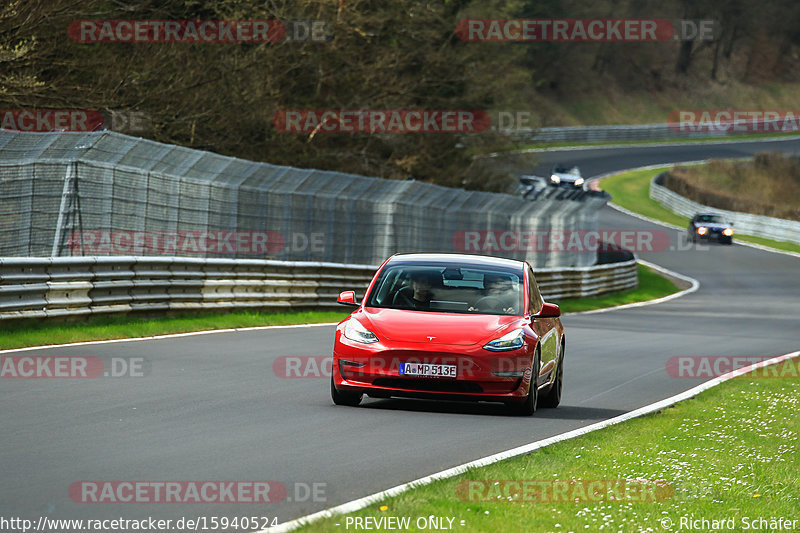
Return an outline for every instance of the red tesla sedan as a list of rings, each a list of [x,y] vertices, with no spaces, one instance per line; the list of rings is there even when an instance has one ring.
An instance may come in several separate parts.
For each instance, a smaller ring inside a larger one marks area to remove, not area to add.
[[[354,290],[339,294],[338,303],[358,307],[350,316],[339,324],[335,333],[331,387],[332,401],[338,405],[358,406],[364,394],[377,398],[415,397],[504,402],[514,413],[532,415],[538,406],[555,407],[559,404],[562,390],[565,337],[558,306],[543,302],[530,265],[526,262],[485,256],[457,254],[399,254],[391,257],[378,269],[361,304],[356,302]]]

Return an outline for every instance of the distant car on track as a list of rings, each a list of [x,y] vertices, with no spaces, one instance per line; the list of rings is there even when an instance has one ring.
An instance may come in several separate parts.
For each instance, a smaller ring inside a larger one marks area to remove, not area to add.
[[[332,401],[338,405],[358,406],[364,394],[377,398],[412,397],[504,402],[514,414],[531,415],[538,406],[555,407],[561,402],[565,337],[558,306],[544,302],[529,264],[522,261],[463,254],[401,254],[390,257],[377,271],[362,302],[357,304],[354,291],[341,292],[337,302],[358,308],[338,326],[335,333],[331,387]]]
[[[551,186],[570,188],[582,188],[585,181],[581,174],[580,169],[576,166],[570,166],[561,164],[557,164],[552,168],[549,182]]]
[[[729,222],[724,216],[716,213],[698,213],[690,221],[687,231],[687,235],[690,241],[695,242],[699,239],[706,240],[715,240],[721,243],[732,244],[733,228],[733,223]]]

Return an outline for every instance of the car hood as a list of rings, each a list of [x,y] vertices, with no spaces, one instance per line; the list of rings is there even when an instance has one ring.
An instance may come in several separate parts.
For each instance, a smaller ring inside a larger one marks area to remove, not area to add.
[[[516,323],[522,323],[518,316],[449,313],[442,313],[379,308],[365,308],[354,316],[365,326],[380,338],[398,342],[459,345],[472,345],[478,343],[485,343],[499,336]]]
[[[695,226],[698,227],[702,226],[710,229],[711,230],[723,230],[731,226],[728,226],[730,225],[715,223],[709,223],[695,222]]]

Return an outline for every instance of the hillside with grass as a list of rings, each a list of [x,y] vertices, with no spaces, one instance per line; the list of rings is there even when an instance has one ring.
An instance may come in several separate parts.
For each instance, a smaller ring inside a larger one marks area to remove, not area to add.
[[[664,186],[683,196],[702,204],[725,210],[742,212],[800,221],[800,159],[776,153],[760,153],[751,161],[727,161],[715,160],[706,165],[697,165],[689,167],[674,167],[665,175]]]

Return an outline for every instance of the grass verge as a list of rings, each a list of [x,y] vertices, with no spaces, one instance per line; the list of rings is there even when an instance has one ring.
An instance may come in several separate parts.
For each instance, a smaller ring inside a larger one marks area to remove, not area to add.
[[[338,322],[349,314],[345,311],[310,311],[277,313],[243,312],[204,314],[185,314],[155,318],[144,318],[132,316],[93,316],[79,322],[61,323],[52,323],[40,320],[19,322],[4,327],[0,333],[0,348],[5,349],[76,342],[141,337],[198,331],[259,326],[271,326],[315,323]]]
[[[457,476],[419,487],[346,516],[337,516],[310,524],[299,531],[346,532],[347,519],[366,518],[409,517],[412,527],[429,516],[453,518],[453,532],[562,531],[612,531],[745,530],[759,518],[769,522],[753,529],[764,531],[787,530],[768,523],[775,518],[795,519],[793,530],[800,528],[797,506],[800,501],[800,487],[796,482],[796,465],[800,462],[798,400],[800,396],[799,361],[797,357],[774,367],[777,377],[762,369],[758,376],[743,376],[726,382],[661,412],[629,421]],[[629,490],[616,492],[616,499],[612,499],[614,483],[622,481]],[[728,520],[723,526],[712,526],[710,520]],[[689,521],[709,520],[708,525],[696,522]],[[529,423],[536,426],[536,414]]]
[[[564,313],[585,311],[656,299],[675,293],[679,290],[674,283],[655,271],[639,263],[638,267],[639,287],[630,290],[591,298],[569,299],[556,302]]]
[[[636,170],[627,172],[604,179],[600,182],[600,187],[612,195],[612,202],[626,209],[648,217],[682,227],[687,227],[689,219],[673,212],[649,197],[649,189],[650,181],[665,169],[652,169],[648,170]],[[800,253],[800,245],[795,243],[739,234],[734,234],[734,240],[752,243],[784,251]]]
[[[78,322],[55,323],[39,320],[26,321],[8,324],[0,331],[0,349],[7,349],[76,342],[140,337],[197,331],[260,326],[339,322],[349,314],[345,311],[310,311],[278,313],[243,312],[207,314],[187,314],[157,318],[139,318],[132,316],[94,316]],[[629,291],[593,298],[567,299],[559,302],[564,312],[582,311],[657,298],[678,291],[672,282],[639,264],[639,287]]]

